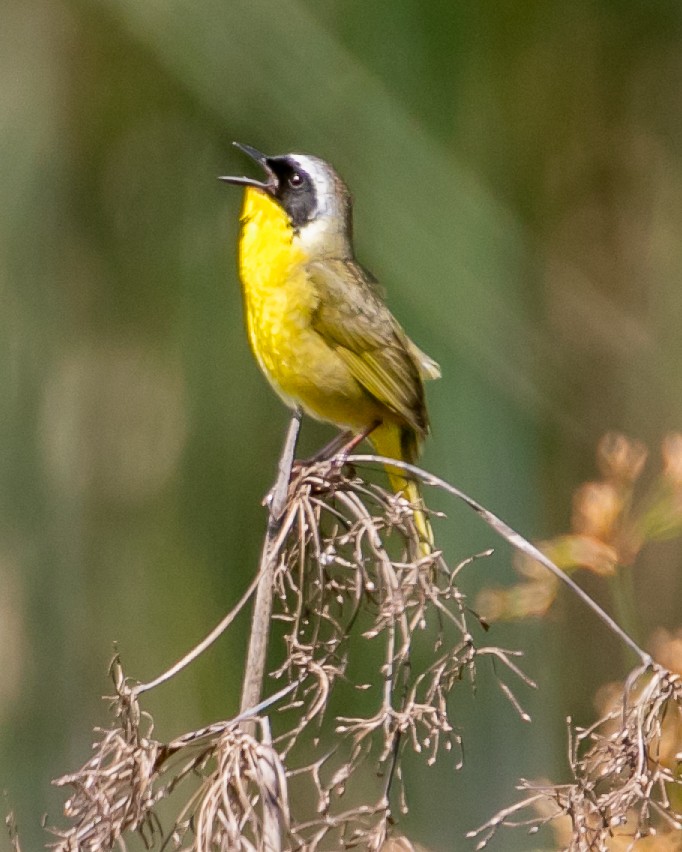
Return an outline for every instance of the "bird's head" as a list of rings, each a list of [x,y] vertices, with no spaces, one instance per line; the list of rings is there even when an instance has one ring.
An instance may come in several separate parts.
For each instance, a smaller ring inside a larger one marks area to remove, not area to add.
[[[264,194],[286,214],[293,232],[293,238],[310,257],[326,256],[346,257],[351,255],[352,203],[350,194],[345,184],[330,164],[317,157],[305,154],[291,154],[268,156],[250,146],[239,143],[233,143],[261,166],[265,173],[265,181],[247,177],[224,176],[219,179],[228,183],[253,188]]]

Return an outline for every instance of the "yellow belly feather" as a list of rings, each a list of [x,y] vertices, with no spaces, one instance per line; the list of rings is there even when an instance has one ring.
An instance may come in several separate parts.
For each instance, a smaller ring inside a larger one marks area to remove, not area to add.
[[[240,275],[244,294],[248,335],[251,347],[263,371],[275,390],[289,406],[300,405],[308,414],[336,425],[360,431],[386,416],[386,410],[364,391],[343,361],[311,326],[311,319],[318,303],[318,295],[305,270],[306,255],[293,241],[294,232],[284,211],[262,191],[249,187],[245,194],[240,245]]]

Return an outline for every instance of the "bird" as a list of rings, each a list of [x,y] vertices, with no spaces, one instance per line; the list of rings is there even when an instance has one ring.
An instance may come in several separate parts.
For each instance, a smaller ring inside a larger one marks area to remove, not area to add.
[[[340,428],[357,442],[366,436],[379,455],[414,464],[430,429],[423,381],[440,377],[440,366],[413,343],[389,309],[376,279],[355,258],[352,228],[352,197],[346,184],[329,162],[310,154],[267,155],[248,145],[236,142],[235,146],[259,165],[265,174],[262,180],[244,176],[221,176],[219,180],[245,188],[239,235],[239,267],[248,339],[256,360],[274,390],[288,406]],[[429,556],[433,551],[433,534],[417,481],[399,469],[386,466],[391,487],[411,504],[419,541],[418,555]]]

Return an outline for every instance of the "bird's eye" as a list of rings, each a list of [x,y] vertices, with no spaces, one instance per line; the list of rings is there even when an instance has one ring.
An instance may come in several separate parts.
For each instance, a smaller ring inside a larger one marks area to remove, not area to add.
[[[300,173],[294,171],[290,176],[288,180],[289,185],[293,188],[296,189],[300,188],[303,184],[303,179]]]

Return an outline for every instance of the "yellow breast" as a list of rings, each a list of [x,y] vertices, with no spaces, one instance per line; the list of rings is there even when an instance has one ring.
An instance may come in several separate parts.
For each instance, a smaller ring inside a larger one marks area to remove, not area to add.
[[[247,329],[251,347],[262,370],[278,394],[290,405],[301,405],[309,414],[345,427],[361,429],[378,417],[376,403],[365,393],[336,353],[312,327],[312,317],[318,305],[319,295],[306,273],[305,264],[309,259],[295,237],[295,233],[287,216],[280,206],[263,191],[248,186],[245,192],[240,243],[240,275],[244,297]]]
[[[286,395],[285,389],[287,374],[294,366],[292,360],[301,332],[310,322],[311,315],[316,306],[315,294],[302,272],[302,265],[306,259],[302,251],[292,244],[294,232],[284,211],[263,192],[253,188],[247,188],[242,215],[242,231],[240,243],[240,274],[244,294],[248,337],[253,351],[262,369],[278,391]]]

